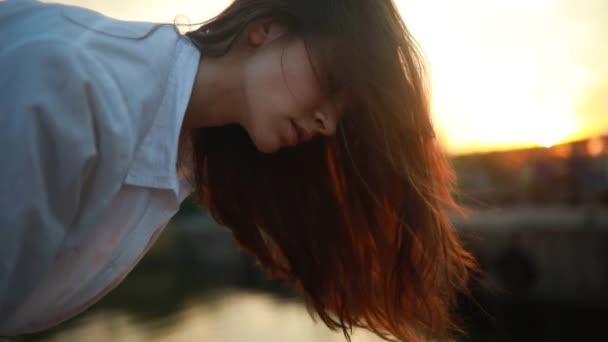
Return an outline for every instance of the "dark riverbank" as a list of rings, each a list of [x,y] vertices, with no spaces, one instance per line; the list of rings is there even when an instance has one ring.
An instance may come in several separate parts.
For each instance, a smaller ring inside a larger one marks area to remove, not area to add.
[[[604,290],[608,285],[608,211],[598,208],[592,209],[538,208],[515,208],[475,214],[467,221],[454,219],[468,245],[480,260],[485,273],[474,285],[474,301],[463,299],[458,313],[471,334],[462,341],[564,341],[594,339],[603,336],[604,325],[608,318],[608,296]],[[85,327],[116,323],[117,317],[128,317],[128,325],[149,332],[159,329],[158,336],[181,329],[195,317],[203,322],[216,319],[200,314],[190,317],[192,310],[219,312],[234,310],[236,316],[241,303],[244,310],[261,295],[264,299],[255,306],[256,313],[244,313],[234,329],[253,324],[257,316],[274,318],[280,326],[286,324],[278,310],[288,307],[304,313],[298,298],[281,283],[268,281],[249,256],[239,253],[229,232],[205,217],[186,215],[175,219],[150,252],[118,288],[83,315],[50,331],[21,338],[17,341],[48,340]],[[241,342],[254,340],[255,331],[249,332],[243,327]],[[117,332],[115,341],[140,341]],[[298,313],[299,327],[307,327],[309,318]],[[182,341],[199,341],[196,335],[204,333],[194,331]],[[355,341],[377,341],[366,337]]]

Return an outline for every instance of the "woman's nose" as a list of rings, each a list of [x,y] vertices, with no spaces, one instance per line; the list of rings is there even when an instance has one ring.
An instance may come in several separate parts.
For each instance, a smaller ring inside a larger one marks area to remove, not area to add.
[[[336,129],[336,120],[331,116],[322,111],[316,111],[314,115],[315,125],[318,132],[323,135],[330,136],[334,136]]]

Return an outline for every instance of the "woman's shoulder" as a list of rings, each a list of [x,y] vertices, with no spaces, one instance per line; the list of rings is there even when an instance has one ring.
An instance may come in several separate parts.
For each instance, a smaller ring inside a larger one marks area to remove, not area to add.
[[[128,107],[118,88],[101,65],[86,52],[62,40],[46,38],[39,40],[26,41],[8,48],[0,48],[0,70],[4,70],[0,79],[0,112],[6,113],[1,130],[4,137],[5,146],[36,145],[43,141],[43,149],[69,151],[74,160],[83,160],[95,155],[102,155],[117,160],[129,159],[134,151],[138,138],[139,129],[138,122],[128,114]],[[126,160],[115,165],[126,165]]]
[[[150,61],[157,55],[162,56],[165,49],[173,45],[180,35],[171,24],[163,24],[151,22],[117,19],[88,8],[58,3],[45,3],[33,0],[5,0],[0,2],[0,51],[29,42],[62,42],[80,49],[87,50],[94,54],[117,58],[133,56],[132,60],[142,57],[137,52],[148,54]],[[157,47],[154,54],[150,54],[150,48]]]
[[[77,79],[94,91],[95,101],[113,108],[102,108],[97,119],[108,123],[111,132],[139,137],[147,130],[145,117],[149,117],[161,104],[170,72],[173,67],[176,48],[180,37],[172,27],[162,27],[155,23],[118,20],[86,8],[28,0],[0,0],[0,65],[3,71],[13,69],[18,65],[33,65],[39,73],[26,72],[26,67],[20,68],[23,77],[16,79],[22,89],[31,89],[29,83],[47,93],[53,89],[47,84],[40,83],[40,79],[57,80]],[[40,68],[42,64],[49,68]]]

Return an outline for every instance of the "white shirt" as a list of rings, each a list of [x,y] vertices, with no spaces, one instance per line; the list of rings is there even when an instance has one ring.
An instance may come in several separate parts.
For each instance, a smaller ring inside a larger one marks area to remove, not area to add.
[[[192,187],[177,165],[179,131],[190,96],[200,56],[196,48],[170,26],[161,27],[143,39],[126,39],[142,37],[154,27],[154,23],[119,21],[86,9],[56,4],[45,4],[32,0],[7,0],[0,3],[0,336],[11,336],[45,329],[74,316],[93,304],[119,283],[143,256],[186,196],[192,192]]]

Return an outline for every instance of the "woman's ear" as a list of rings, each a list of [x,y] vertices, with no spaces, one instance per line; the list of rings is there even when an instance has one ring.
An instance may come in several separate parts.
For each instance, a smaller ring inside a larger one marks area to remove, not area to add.
[[[284,35],[287,31],[287,27],[275,19],[271,18],[261,18],[263,19],[254,20],[249,26],[247,32],[247,41],[249,46],[254,48],[261,46],[270,42]]]

